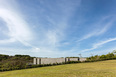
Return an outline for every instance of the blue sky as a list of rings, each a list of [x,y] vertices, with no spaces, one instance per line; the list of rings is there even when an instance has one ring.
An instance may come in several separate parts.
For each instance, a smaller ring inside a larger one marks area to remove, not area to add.
[[[8,55],[22,54],[34,56],[39,57],[58,57],[75,56],[79,56],[80,53],[83,57],[87,57],[92,55],[97,55],[106,54],[116,49],[116,0],[0,0],[0,54],[10,54]]]

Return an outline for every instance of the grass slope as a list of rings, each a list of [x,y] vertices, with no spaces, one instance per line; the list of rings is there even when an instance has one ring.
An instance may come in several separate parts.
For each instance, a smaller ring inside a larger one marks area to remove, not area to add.
[[[29,69],[19,70],[14,71],[0,72],[0,77],[116,77],[116,60],[107,60],[109,61],[104,61],[89,63],[84,63],[70,64],[55,66],[46,67],[36,68]]]

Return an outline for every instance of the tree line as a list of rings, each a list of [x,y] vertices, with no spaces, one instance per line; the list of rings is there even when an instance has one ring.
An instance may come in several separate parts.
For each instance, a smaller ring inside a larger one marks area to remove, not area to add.
[[[12,56],[0,54],[0,71],[4,71],[17,69],[28,68],[29,63],[32,63],[33,61],[33,57],[31,57],[28,55],[18,55]]]
[[[87,61],[90,62],[88,61],[92,62],[97,61],[110,60],[116,59],[116,50],[114,50],[114,51],[105,55],[97,55],[89,57],[88,57],[86,61]]]

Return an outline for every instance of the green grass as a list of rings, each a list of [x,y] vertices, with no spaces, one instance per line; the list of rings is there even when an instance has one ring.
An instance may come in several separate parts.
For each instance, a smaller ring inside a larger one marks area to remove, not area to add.
[[[43,67],[28,69],[18,70],[12,71],[0,72],[0,77],[116,77],[116,60],[109,60],[107,61],[94,62],[90,63],[81,63],[71,64],[61,65],[55,66]]]

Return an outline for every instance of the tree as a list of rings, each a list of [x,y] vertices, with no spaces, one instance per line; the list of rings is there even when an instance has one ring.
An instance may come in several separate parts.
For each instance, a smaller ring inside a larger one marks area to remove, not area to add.
[[[113,54],[116,55],[116,50],[113,50]]]

